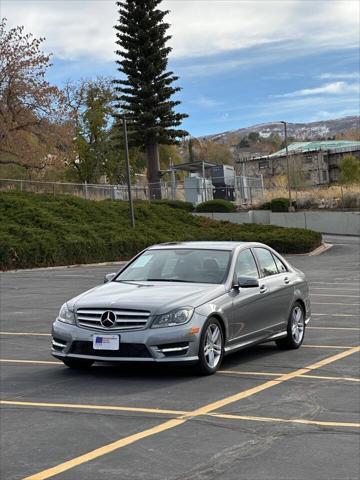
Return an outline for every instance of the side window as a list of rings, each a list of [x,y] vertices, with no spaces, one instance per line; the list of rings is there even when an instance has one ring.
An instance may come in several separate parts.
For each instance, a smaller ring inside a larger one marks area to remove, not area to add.
[[[235,274],[237,278],[240,276],[248,276],[258,278],[258,272],[255,260],[249,248],[245,250],[240,252],[237,258],[235,269]]]
[[[273,257],[274,259],[279,273],[284,273],[288,271],[287,268],[281,260],[275,255],[273,255]]]
[[[273,275],[278,273],[277,267],[275,263],[274,259],[270,251],[264,248],[255,248],[256,254],[258,258],[259,261],[261,274],[265,277]]]

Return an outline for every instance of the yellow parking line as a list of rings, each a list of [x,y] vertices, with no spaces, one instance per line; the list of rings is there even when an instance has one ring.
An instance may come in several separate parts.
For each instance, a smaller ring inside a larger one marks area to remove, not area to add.
[[[314,290],[328,290],[332,291],[334,290],[351,291],[355,291],[359,292],[360,288],[352,288],[344,287],[346,288],[338,287],[322,287],[312,286],[311,289]]]
[[[230,374],[236,375],[243,376],[241,375],[250,376],[278,376],[283,374],[272,372],[256,372],[246,371],[224,370],[220,370],[216,373],[221,374],[232,375]],[[328,380],[341,381],[360,382],[360,378],[351,377],[331,376],[324,376],[314,375],[302,374],[297,378],[302,378],[321,379]]]
[[[0,359],[0,362],[3,363],[12,363],[31,364],[54,364],[61,365],[62,363],[63,362],[55,361],[45,361],[31,360],[27,360],[7,359]]]
[[[12,332],[2,331],[1,330],[0,335],[12,335],[17,336],[15,335],[24,336],[50,336],[52,335],[48,333],[44,333],[26,332]]]
[[[316,348],[333,349],[350,349],[354,347],[350,346],[346,346],[328,345],[313,345],[307,344],[309,345],[302,345],[301,348]]]
[[[236,415],[230,414],[226,414],[210,413],[209,415],[217,418],[232,419],[252,421],[266,422],[289,423],[296,424],[315,425],[322,426],[339,427],[343,427],[360,428],[360,423],[340,422],[319,421],[315,420],[299,419],[288,419],[267,417],[249,416]]]
[[[80,465],[126,446],[135,442],[181,425],[191,418],[211,413],[225,406],[256,394],[285,382],[289,380],[342,359],[356,352],[360,352],[360,345],[326,358],[318,362],[308,366],[280,376],[275,379],[222,399],[211,403],[187,413],[176,419],[169,420],[159,425],[121,439],[93,450],[85,454],[30,476],[27,477],[23,480],[44,480]]]
[[[125,407],[102,405],[91,405],[69,404],[46,403],[30,402],[6,401],[0,401],[0,404],[13,406],[22,406],[59,408],[100,410],[101,411],[105,410],[130,412],[151,413],[158,414],[179,415],[183,415],[191,413],[186,411],[155,409],[143,408]],[[306,424],[311,424],[325,426],[342,426],[359,428],[360,424],[356,423],[340,422],[329,422],[301,419],[288,419],[267,417],[251,416],[244,416],[222,413],[213,412],[205,415],[219,418],[230,419],[248,420],[252,421],[269,422],[299,423]]]
[[[181,425],[186,422],[186,418],[178,418],[169,420],[156,426],[140,432],[121,439],[101,447],[51,468],[27,477],[23,480],[44,480],[87,462],[95,459],[143,439],[152,436]]]
[[[339,317],[359,317],[359,314],[353,314],[335,313],[312,313],[312,316],[322,316]]]
[[[273,376],[277,377],[283,375],[283,373],[277,372],[260,372],[244,371],[224,370],[220,370],[216,373],[219,374],[230,374],[243,375],[266,376]]]
[[[355,298],[359,298],[359,296],[357,295],[350,295],[336,294],[332,294],[314,293],[310,293],[311,296],[315,296],[330,297],[344,297]]]
[[[228,374],[256,376],[272,376],[276,377],[284,374],[280,372],[262,372],[244,371],[224,370],[220,370],[216,373],[221,374]],[[62,362],[54,361],[46,361],[24,360],[4,359],[0,359],[0,362],[13,363],[38,364],[51,364],[62,365]],[[327,376],[305,375],[301,375],[301,377],[334,380],[343,380],[350,381],[359,382],[360,380],[354,377],[345,377]],[[345,347],[348,348],[353,348],[351,347]]]
[[[324,302],[312,302],[312,305],[330,305],[353,306],[360,306],[360,303],[342,303],[336,302],[332,303]]]
[[[0,405],[19,406],[39,407],[43,407],[73,409],[101,410],[116,411],[132,412],[147,413],[164,414],[175,415],[182,415],[188,412],[185,411],[171,410],[154,408],[126,407],[106,405],[72,404],[54,403],[32,402],[16,401],[4,400],[0,400]]]
[[[309,326],[311,327],[306,327],[307,331],[308,329],[323,330],[348,330],[359,331],[360,329],[359,327],[317,327]]]

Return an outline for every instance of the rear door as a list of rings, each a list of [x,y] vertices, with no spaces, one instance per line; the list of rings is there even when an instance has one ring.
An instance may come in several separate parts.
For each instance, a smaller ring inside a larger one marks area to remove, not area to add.
[[[262,327],[274,333],[283,329],[287,321],[288,314],[293,296],[293,287],[290,280],[290,275],[286,267],[276,255],[266,248],[256,246],[253,250],[257,259],[260,272],[260,292],[262,296],[261,305],[261,323]]]

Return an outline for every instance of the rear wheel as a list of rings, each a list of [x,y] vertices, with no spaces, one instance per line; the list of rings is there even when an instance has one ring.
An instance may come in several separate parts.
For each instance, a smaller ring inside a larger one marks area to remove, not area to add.
[[[201,335],[199,349],[199,357],[198,370],[201,375],[210,375],[215,373],[220,368],[224,353],[224,335],[219,321],[215,318],[209,318],[205,324]]]
[[[296,349],[300,347],[303,342],[305,333],[305,317],[304,310],[302,306],[299,302],[295,302],[291,310],[288,323],[287,330],[287,336],[284,338],[276,341],[277,346],[282,349]]]
[[[63,363],[68,367],[74,369],[85,369],[91,367],[94,362],[95,361],[85,359],[71,358],[64,358],[63,360],[62,358]]]

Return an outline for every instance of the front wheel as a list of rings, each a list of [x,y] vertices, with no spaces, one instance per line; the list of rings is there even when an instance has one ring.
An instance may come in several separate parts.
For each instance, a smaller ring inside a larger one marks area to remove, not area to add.
[[[288,323],[287,330],[287,336],[284,338],[276,341],[277,346],[282,349],[296,349],[300,347],[303,342],[305,333],[305,317],[304,310],[302,306],[299,302],[295,302],[291,310]]]
[[[199,357],[198,370],[201,375],[210,375],[215,373],[220,368],[224,353],[224,336],[222,328],[219,322],[215,317],[208,319],[203,328],[200,340],[199,351]]]
[[[92,360],[73,358],[66,358],[62,359],[63,363],[68,367],[74,369],[85,369],[91,367],[94,362]]]

